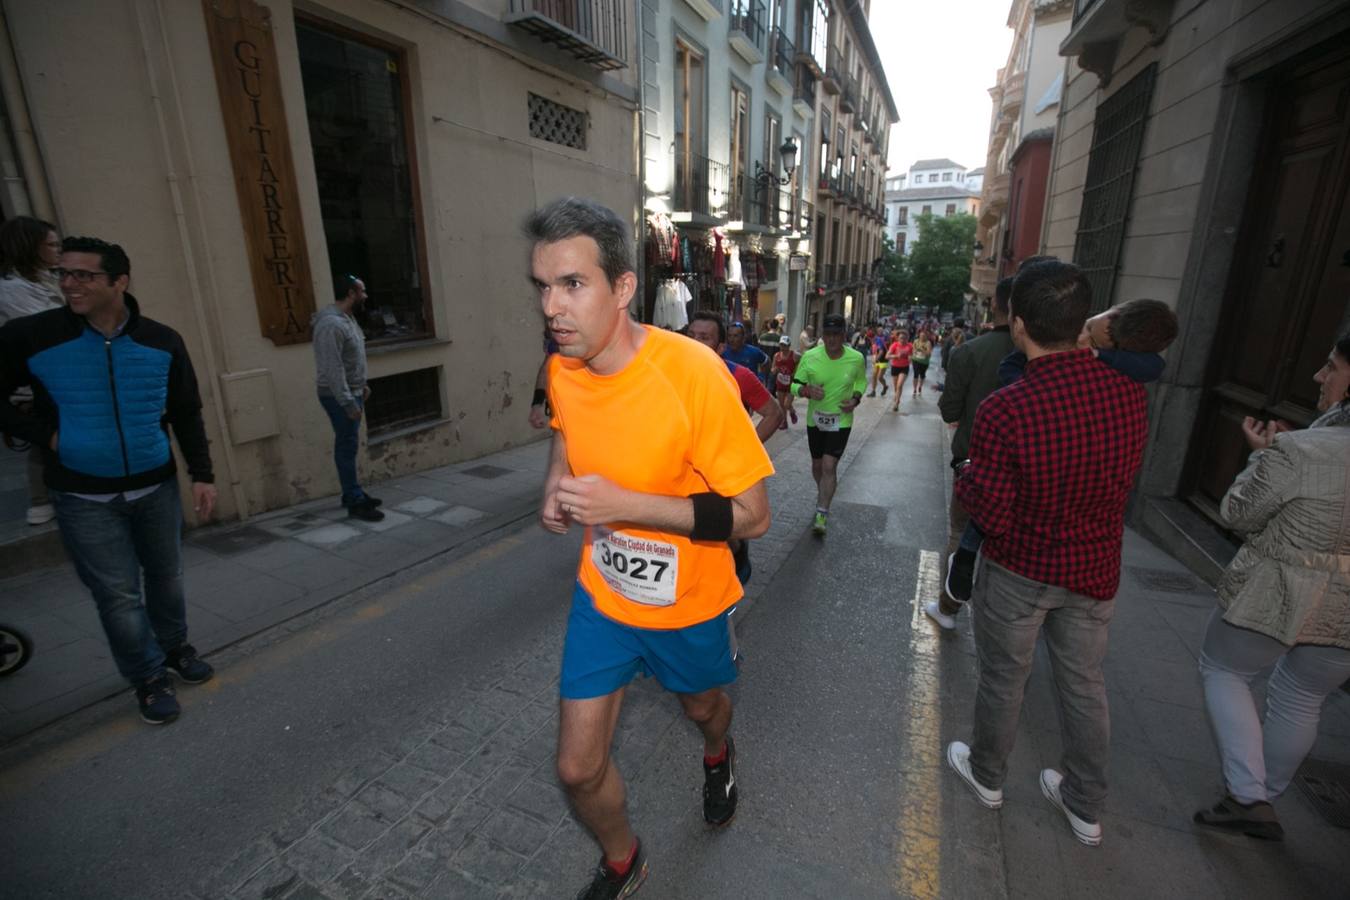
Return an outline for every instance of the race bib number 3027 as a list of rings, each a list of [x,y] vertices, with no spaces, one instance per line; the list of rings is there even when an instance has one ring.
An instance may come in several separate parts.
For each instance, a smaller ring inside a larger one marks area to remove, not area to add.
[[[678,570],[678,547],[669,543],[637,537],[596,525],[592,530],[591,561],[611,589],[629,600],[651,606],[668,606],[676,603],[676,589]]]

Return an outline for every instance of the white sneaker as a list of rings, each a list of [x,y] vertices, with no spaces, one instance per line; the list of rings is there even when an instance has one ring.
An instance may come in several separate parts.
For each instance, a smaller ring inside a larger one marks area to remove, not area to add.
[[[997,810],[1003,805],[1003,793],[1001,789],[989,789],[979,783],[972,773],[969,762],[970,748],[962,742],[956,741],[948,745],[946,753],[948,764],[973,791],[981,803],[987,808]]]
[[[49,503],[32,506],[28,508],[26,518],[27,524],[35,526],[45,524],[51,521],[55,518],[55,511],[53,505]]]
[[[1086,821],[1074,813],[1064,804],[1060,792],[1060,785],[1064,777],[1055,770],[1047,768],[1041,771],[1040,784],[1043,795],[1064,814],[1077,840],[1087,846],[1098,846],[1102,841],[1102,828],[1100,824]]]
[[[941,612],[940,605],[938,601],[930,601],[924,605],[924,610],[925,614],[938,624],[943,630],[953,630],[956,626],[956,621],[954,617]]]

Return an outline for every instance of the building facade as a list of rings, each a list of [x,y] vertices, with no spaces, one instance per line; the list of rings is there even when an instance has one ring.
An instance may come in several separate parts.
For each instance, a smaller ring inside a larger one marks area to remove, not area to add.
[[[240,518],[337,491],[331,429],[315,395],[309,316],[333,301],[336,276],[363,277],[371,294],[364,317],[371,380],[365,474],[377,480],[476,456],[536,437],[525,417],[542,346],[538,302],[526,279],[527,247],[519,226],[529,210],[567,193],[594,197],[639,222],[636,131],[639,92],[637,14],[633,3],[556,4],[537,0],[207,0],[103,2],[99,0],[6,0],[1,44],[5,116],[3,213],[48,217],[65,234],[93,234],[124,245],[132,262],[132,289],[144,312],[181,332],[197,369],[220,493],[219,517]]]
[[[1064,67],[1058,48],[1070,29],[1073,11],[1072,0],[1013,0],[1006,25],[1015,32],[1008,56],[990,92],[992,102],[989,140],[982,193],[982,210],[977,229],[977,259],[972,268],[972,316],[984,315],[998,280],[1016,271],[1022,260],[1039,252],[1052,145],[1063,87]]]
[[[978,215],[983,172],[977,170],[973,176],[962,166],[948,158],[917,161],[908,172],[887,180],[885,196],[885,231],[899,253],[908,255],[918,237],[918,216],[926,214],[942,217],[960,214]]]
[[[885,213],[884,186],[890,127],[900,120],[867,19],[869,2],[832,2],[825,66],[814,58],[807,74],[818,82],[818,105],[814,131],[816,202],[815,218],[816,244],[812,284],[805,319],[819,329],[823,316],[840,312],[857,325],[876,318],[879,281],[876,272]]]
[[[1240,428],[1245,415],[1307,425],[1315,415],[1318,387],[1312,380],[1337,336],[1350,331],[1350,102],[1350,10],[1345,3],[1283,0],[1243,3],[1241,14],[1223,0],[1169,0],[1143,4],[1112,0],[1078,0],[1062,53],[1069,58],[1053,152],[1043,250],[1079,264],[1092,281],[1097,309],[1142,296],[1173,305],[1182,327],[1151,400],[1152,439],[1137,485],[1133,519],[1212,577],[1225,560],[1217,504],[1248,456]]]
[[[802,321],[813,224],[810,134],[815,113],[815,82],[800,79],[804,58],[825,57],[826,18],[817,23],[815,0],[782,0],[768,5],[757,0],[644,0],[642,143],[646,254],[644,318],[666,326],[680,328],[683,316],[703,308],[757,328],[778,313],[795,322]],[[676,287],[686,306],[674,315],[666,299]]]

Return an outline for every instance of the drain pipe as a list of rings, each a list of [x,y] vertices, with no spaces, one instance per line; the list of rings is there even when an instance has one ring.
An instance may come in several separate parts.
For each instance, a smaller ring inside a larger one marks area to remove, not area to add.
[[[643,320],[646,310],[645,253],[643,249],[645,241],[645,199],[646,195],[645,134],[646,111],[645,106],[645,70],[643,46],[644,28],[644,0],[635,0],[635,43],[637,82],[637,132],[635,139],[637,158],[637,171],[638,231],[635,243],[636,269],[638,292],[637,299],[638,311],[635,319]]]
[[[164,176],[172,203],[173,213],[187,271],[186,280],[203,352],[202,367],[205,371],[215,400],[212,404],[232,493],[239,521],[244,523],[249,517],[247,498],[242,485],[222,395],[220,358],[224,356],[223,334],[217,306],[212,304],[209,311],[202,293],[204,279],[213,283],[209,255],[199,262],[192,246],[192,230],[184,199],[183,177],[177,170],[170,121],[179,124],[179,136],[186,146],[186,135],[182,133],[182,107],[176,79],[171,64],[163,74],[156,67],[155,37],[167,58],[168,41],[164,31],[163,0],[153,0],[154,22],[150,23],[147,8],[138,5],[137,18],[143,60],[150,87],[149,98],[153,107],[166,169]],[[187,190],[196,193],[191,181],[192,159],[188,156]],[[166,95],[173,108],[173,117],[165,108]],[[161,79],[167,82],[167,91],[161,84]]]
[[[6,16],[0,6],[0,95],[9,114],[20,170],[23,176],[30,209],[33,216],[51,222],[56,222],[57,218],[24,92]]]

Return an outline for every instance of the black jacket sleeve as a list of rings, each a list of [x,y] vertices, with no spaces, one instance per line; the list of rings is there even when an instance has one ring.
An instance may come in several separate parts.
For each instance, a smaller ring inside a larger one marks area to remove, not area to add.
[[[202,416],[202,406],[197,379],[189,356],[180,336],[175,335],[169,378],[166,417],[178,442],[193,482],[213,484],[214,479],[208,441]]]
[[[47,421],[31,413],[25,413],[10,402],[9,398],[17,388],[30,385],[33,380],[26,363],[31,351],[30,329],[23,319],[15,319],[0,328],[0,432],[29,443],[39,448],[48,448],[57,429],[54,422]]]

